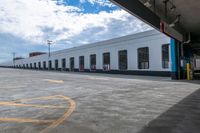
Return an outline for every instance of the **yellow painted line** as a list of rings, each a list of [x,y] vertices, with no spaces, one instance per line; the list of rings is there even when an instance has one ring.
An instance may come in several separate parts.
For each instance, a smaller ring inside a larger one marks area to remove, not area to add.
[[[52,129],[53,128],[55,128],[61,124],[72,114],[76,107],[76,105],[75,100],[74,102],[71,98],[61,95],[60,96],[60,97],[66,100],[67,102],[68,100],[69,106],[69,107],[61,117],[55,121],[49,126],[40,132],[41,133],[45,133]]]
[[[0,117],[0,121],[5,122],[9,122],[26,123],[35,123],[39,124],[41,123],[46,124],[50,124],[47,128],[43,129],[40,133],[44,133],[54,128],[55,128],[61,124],[72,114],[76,107],[76,103],[70,98],[66,96],[60,95],[54,95],[56,96],[51,96],[41,97],[31,98],[15,100],[10,102],[0,102],[0,105],[5,106],[20,106],[33,107],[50,108],[58,108],[60,107],[65,108],[62,106],[44,105],[27,104],[15,103],[18,102],[26,101],[41,100],[58,99],[62,99],[66,101],[68,106],[65,111],[63,115],[57,119],[55,120],[43,120],[27,118],[12,118]]]
[[[62,80],[58,80],[48,79],[44,79],[47,81],[53,83],[57,83],[60,84],[65,82]]]
[[[5,118],[7,117],[3,118],[0,117],[0,121],[3,122],[10,122],[25,123],[33,123],[42,124],[40,123],[46,124],[51,123],[55,120],[42,120],[27,118]]]
[[[30,104],[24,104],[9,102],[0,102],[0,105],[5,106],[14,106],[27,107],[31,107],[44,108],[48,108],[55,109],[66,108],[64,106],[60,106],[48,105],[44,105]]]
[[[12,101],[13,102],[26,102],[36,100],[43,100],[56,99],[61,99],[59,96],[61,95],[53,95],[55,96],[50,96],[38,97],[32,98],[20,99]]]

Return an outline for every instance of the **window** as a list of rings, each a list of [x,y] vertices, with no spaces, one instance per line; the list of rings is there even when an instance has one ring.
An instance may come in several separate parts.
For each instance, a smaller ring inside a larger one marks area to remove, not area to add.
[[[106,70],[104,71],[109,70],[110,70],[110,53],[103,53],[103,70]]]
[[[118,55],[119,65],[119,69],[122,70],[127,70],[127,50],[121,50],[123,51],[119,51]]]
[[[46,69],[46,61],[43,61],[43,69]]]
[[[30,63],[30,67],[32,70],[32,63]]]
[[[55,63],[55,70],[58,70],[58,60],[56,58]]]
[[[74,71],[74,57],[71,57],[70,60],[70,71]]]
[[[62,69],[65,70],[66,68],[66,59],[64,57],[62,60]]]
[[[41,62],[38,62],[38,68],[41,69]]]
[[[145,48],[138,48],[138,69],[149,69],[149,48],[147,47],[143,47]]]
[[[92,54],[91,56],[90,54],[90,69],[92,70],[96,70],[96,54]]]
[[[23,68],[25,68],[25,64],[23,64]]]
[[[28,64],[26,64],[26,68],[28,68]]]
[[[51,71],[52,68],[52,64],[51,59],[48,63],[49,66],[48,67]]]
[[[36,63],[34,63],[34,69],[36,69]]]
[[[169,68],[169,44],[166,44],[162,45],[162,67],[165,68]]]
[[[79,56],[79,69],[80,71],[84,71],[84,56]]]

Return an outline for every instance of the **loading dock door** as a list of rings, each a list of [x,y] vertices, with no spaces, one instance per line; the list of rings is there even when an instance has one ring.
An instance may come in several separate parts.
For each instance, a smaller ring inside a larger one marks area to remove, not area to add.
[[[50,71],[52,68],[52,62],[50,60],[48,63],[49,66],[48,67]]]
[[[38,68],[41,69],[41,62],[38,62]]]
[[[36,63],[34,63],[34,69],[38,68],[36,67]]]
[[[95,71],[96,69],[96,54],[92,54],[91,56],[90,54],[90,67],[91,71]]]
[[[79,71],[84,71],[84,56],[80,56],[79,59]]]
[[[44,61],[43,64],[43,69],[46,69],[46,61]]]
[[[110,70],[110,53],[103,53],[103,70],[106,71]]]
[[[195,79],[200,79],[200,56],[195,56],[194,59],[193,63],[194,61],[193,65],[194,63],[193,68],[194,66],[193,71],[194,71],[193,74],[195,75],[193,75]]]
[[[127,70],[128,66],[128,62],[127,59],[128,61],[127,56],[127,50],[122,50],[118,52],[118,56],[119,66],[119,70]]]
[[[58,70],[58,60],[55,60],[55,70]]]
[[[70,60],[70,71],[74,71],[74,57],[71,57]]]
[[[62,61],[62,70],[65,70],[66,68],[66,59],[63,58]]]

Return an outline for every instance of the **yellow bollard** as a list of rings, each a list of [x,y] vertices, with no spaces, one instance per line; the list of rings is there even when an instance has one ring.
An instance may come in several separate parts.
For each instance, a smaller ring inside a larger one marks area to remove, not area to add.
[[[190,70],[191,72],[190,67],[190,63],[187,63],[187,80],[191,80],[190,75]]]

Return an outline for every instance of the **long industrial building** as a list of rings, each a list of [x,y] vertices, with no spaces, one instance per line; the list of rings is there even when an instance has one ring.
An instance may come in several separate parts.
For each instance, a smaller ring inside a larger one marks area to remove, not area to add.
[[[146,75],[169,76],[171,72],[170,45],[170,38],[154,30],[150,30],[152,31],[148,31],[113,39],[95,43],[84,45],[77,47],[62,50],[51,53],[50,58],[48,54],[44,54],[23,59],[17,60],[15,62],[15,66],[19,68],[37,69],[52,70],[91,72],[116,73],[129,74]]]

